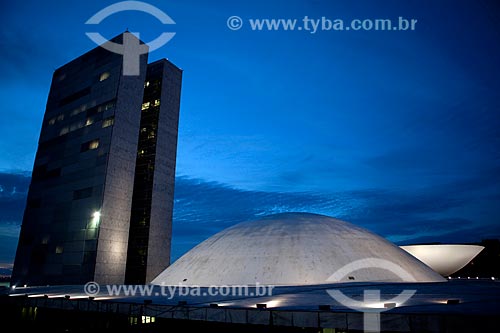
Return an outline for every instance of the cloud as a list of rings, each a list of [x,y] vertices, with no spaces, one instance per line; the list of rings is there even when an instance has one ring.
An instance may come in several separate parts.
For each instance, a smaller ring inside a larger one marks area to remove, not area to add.
[[[480,241],[480,238],[495,237],[499,234],[500,228],[498,221],[500,210],[497,203],[500,192],[500,185],[499,168],[491,168],[478,175],[448,182],[444,184],[425,187],[418,190],[411,189],[363,191],[352,192],[349,196],[363,201],[360,209],[352,211],[348,218],[352,222],[368,228],[396,242],[402,243],[421,242],[421,241],[444,242]]]
[[[499,237],[500,229],[497,218],[500,214],[498,206],[500,183],[496,168],[477,176],[418,190],[390,190],[378,188],[330,193],[253,191],[239,189],[228,185],[184,176],[176,178],[172,250],[172,260],[176,259],[196,245],[216,233],[239,222],[258,218],[270,214],[285,212],[308,212],[322,214],[345,220],[364,227],[397,243],[440,242],[475,242],[485,238]],[[13,258],[30,178],[26,175],[18,174],[0,173],[0,243],[0,262]]]
[[[18,174],[4,173],[0,172],[0,224],[20,224],[22,219],[28,189],[30,181],[30,177],[24,174]]]
[[[176,178],[173,235],[172,258],[176,258],[194,246],[217,232],[237,223],[269,214],[292,211],[340,214],[342,210],[350,209],[345,202],[335,197],[327,198],[320,195],[309,193],[287,193],[240,190],[223,184],[185,177]]]
[[[466,224],[459,230],[454,230],[450,232],[445,231],[438,239],[435,234],[420,235],[416,235],[416,237],[403,239],[405,240],[399,243],[398,240],[390,239],[397,243],[407,244],[440,243],[445,243],[449,242],[456,243],[476,243],[481,240],[486,239],[500,239],[500,228],[498,224],[486,225],[478,225],[470,227]],[[436,221],[434,222],[438,223],[441,221]]]
[[[184,177],[177,178],[173,229],[174,235],[172,255],[176,258],[200,242],[221,230],[236,223],[274,213],[295,211],[323,214],[342,219],[367,228],[397,243],[430,242],[472,242],[479,241],[483,238],[496,237],[500,234],[500,227],[495,222],[500,212],[496,201],[499,195],[500,181],[494,168],[478,176],[459,180],[438,186],[428,187],[418,190],[401,190],[369,189],[331,193],[289,193],[239,190],[223,184]]]

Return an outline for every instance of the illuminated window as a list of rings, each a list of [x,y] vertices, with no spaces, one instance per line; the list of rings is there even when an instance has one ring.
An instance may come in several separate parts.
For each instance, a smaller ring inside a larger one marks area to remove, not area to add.
[[[97,149],[99,146],[99,140],[97,139],[95,140],[89,141],[81,145],[81,152],[85,152],[85,151]]]
[[[142,316],[142,324],[150,323],[154,323],[155,321],[155,317],[147,316]]]
[[[89,148],[90,150],[97,149],[99,146],[99,140],[95,140],[93,141],[89,144]]]
[[[57,246],[55,250],[55,253],[58,254],[62,254],[63,252],[63,246]]]
[[[110,73],[109,72],[105,72],[101,74],[99,78],[100,83],[101,82],[109,78],[110,77]]]
[[[28,320],[32,321],[36,320],[37,314],[37,307],[22,307],[21,311],[21,315],[24,320]]]
[[[57,116],[57,121],[62,121],[64,118],[64,114],[61,114]]]
[[[147,103],[143,103],[142,106],[142,110],[144,110],[150,107],[150,102],[145,102]]]
[[[49,125],[54,125],[56,121],[56,120],[55,116],[54,118],[51,118],[48,122]]]
[[[113,125],[114,123],[114,117],[109,117],[111,118],[104,119],[102,124],[102,128],[105,128]]]
[[[69,131],[69,127],[65,127],[61,129],[59,134],[60,136],[63,135],[67,134]]]
[[[87,118],[85,125],[86,126],[92,125],[94,123],[94,119],[92,118]]]
[[[149,87],[150,83],[149,81],[146,81],[144,85],[144,87]]]
[[[160,99],[156,99],[155,101],[154,99],[154,106],[159,106],[160,104]]]
[[[91,228],[96,228],[98,227],[100,222],[101,214],[99,211],[97,211],[92,214],[92,218],[90,223],[89,226]]]

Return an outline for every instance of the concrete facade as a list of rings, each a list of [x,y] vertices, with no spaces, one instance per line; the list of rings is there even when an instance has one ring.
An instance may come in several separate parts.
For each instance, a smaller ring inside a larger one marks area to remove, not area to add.
[[[89,281],[101,283],[124,283],[127,260],[133,191],[135,179],[136,161],[148,54],[140,55],[140,76],[123,76],[123,57],[99,47],[92,50],[56,70],[53,76],[34,165],[11,281],[11,285],[83,284]],[[163,246],[170,248],[170,233],[163,233]],[[163,216],[168,231],[171,227],[171,215]],[[120,43],[124,35],[119,35],[112,41]],[[173,188],[170,197],[162,197],[167,202],[173,200]],[[167,166],[175,171],[175,153],[174,164]],[[175,151],[176,147],[169,146],[170,151]],[[169,258],[164,259],[164,264],[168,265]],[[173,123],[177,135],[177,122]],[[169,145],[177,143],[170,140]]]
[[[136,180],[134,188],[129,239],[129,247],[126,277],[126,283],[135,284],[149,283],[170,264],[170,254],[172,227],[173,201],[175,176],[176,154],[182,72],[174,65],[167,60],[163,59],[148,65],[144,93],[136,169]]]
[[[379,281],[388,282],[441,282],[445,279],[405,251],[383,238],[355,225],[326,216],[306,213],[285,213],[267,216],[259,220],[244,222],[223,230],[198,245],[176,261],[157,277],[152,283],[160,285],[198,285],[202,286],[221,285],[253,285],[257,284],[282,285],[306,285],[332,283]]]

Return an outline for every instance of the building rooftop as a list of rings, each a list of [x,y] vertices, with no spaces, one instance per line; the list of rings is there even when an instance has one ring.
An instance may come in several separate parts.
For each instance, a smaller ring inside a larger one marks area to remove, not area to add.
[[[125,296],[124,289],[122,289],[120,295],[109,295],[107,286],[101,286],[100,291],[90,300],[84,290],[84,286],[22,287],[11,291],[9,295],[0,298],[0,303],[31,305],[39,308],[70,309],[81,311],[121,313],[130,316],[139,311],[144,315],[157,318],[217,322],[232,324],[253,324],[286,326],[332,328],[354,330],[363,328],[363,312],[381,312],[381,331],[413,332],[424,331],[462,331],[468,329],[490,329],[500,324],[500,285],[497,280],[474,279],[455,279],[442,283],[348,283],[299,286],[277,286],[272,291],[272,295],[255,296],[256,292],[263,292],[252,288],[248,288],[248,295],[209,295],[215,289],[191,287],[169,289],[165,287],[149,285],[150,291],[142,295]],[[364,308],[354,309],[340,303],[330,296],[328,290],[338,290],[354,301],[361,301]],[[390,304],[390,300],[404,290],[416,290],[415,294],[406,302],[399,304]],[[380,290],[380,302],[363,302],[364,290]],[[130,291],[140,286],[113,286],[116,288],[125,288]]]

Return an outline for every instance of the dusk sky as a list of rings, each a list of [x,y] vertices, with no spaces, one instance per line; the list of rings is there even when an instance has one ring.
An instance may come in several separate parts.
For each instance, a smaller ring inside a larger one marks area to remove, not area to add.
[[[149,55],[149,62],[165,57],[184,70],[181,100],[172,247],[174,260],[204,239],[233,224],[267,214],[296,211],[324,214],[360,225],[399,244],[430,242],[454,243],[477,242],[487,238],[500,238],[500,5],[494,0],[462,1],[373,1],[285,0],[147,1],[169,15],[177,24],[165,26],[149,14],[133,11],[117,13],[94,27],[84,23],[98,11],[118,1],[1,1],[0,7],[0,74],[0,195],[0,264],[13,262],[38,139],[53,71],[96,46],[84,33],[97,31],[109,39],[127,30],[140,33],[140,39],[148,43],[164,32],[176,32],[172,40]],[[305,16],[315,19],[412,19],[419,20],[414,31],[266,31],[252,31],[249,19],[297,19],[300,23]],[[235,15],[244,19],[241,29],[232,31],[227,25],[228,18]]]

